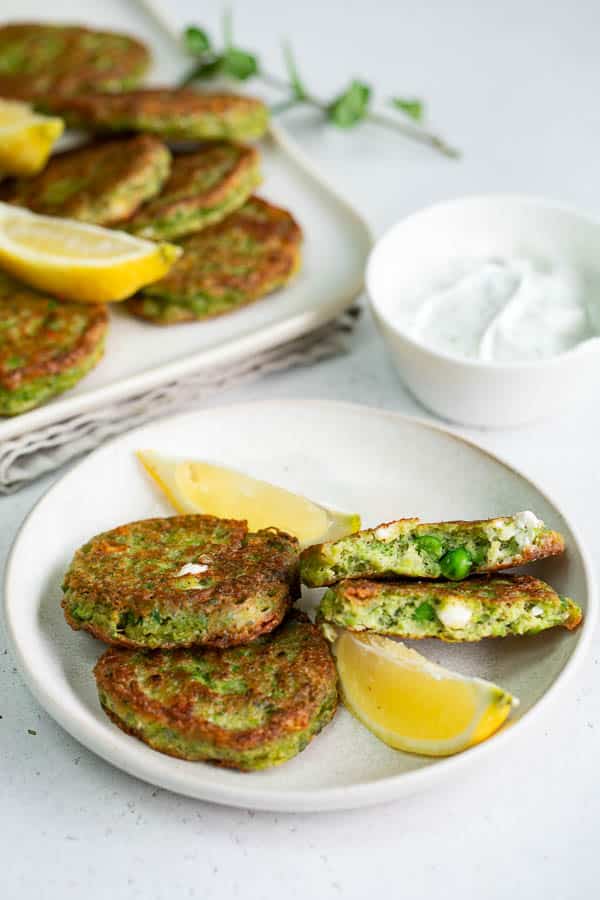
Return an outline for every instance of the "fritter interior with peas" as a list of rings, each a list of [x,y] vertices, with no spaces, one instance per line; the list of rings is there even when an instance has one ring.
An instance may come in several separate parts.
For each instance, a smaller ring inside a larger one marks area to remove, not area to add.
[[[547,528],[533,513],[527,511],[511,516],[468,522],[420,523],[418,519],[403,519],[358,532],[336,541],[313,546],[303,551],[301,557],[301,574],[304,582],[312,587],[329,585],[346,578],[372,578],[397,576],[461,580],[472,574],[486,573],[525,564],[534,560],[561,554],[564,549],[564,540],[560,534]]]
[[[318,613],[319,619],[345,629],[391,635],[406,639],[439,638],[445,641],[477,641],[483,638],[534,634],[559,625],[572,631],[582,620],[582,611],[570,598],[557,594],[548,584],[532,576],[505,576],[471,578],[457,583],[426,581],[375,581],[360,579],[343,581],[329,588],[323,596]]]

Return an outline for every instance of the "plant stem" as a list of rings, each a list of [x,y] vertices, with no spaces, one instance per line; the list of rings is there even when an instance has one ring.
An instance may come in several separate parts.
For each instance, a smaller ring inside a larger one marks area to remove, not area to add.
[[[398,131],[406,137],[428,146],[432,149],[450,158],[460,158],[460,151],[450,146],[439,136],[427,130],[413,126],[389,115],[375,112],[367,112],[366,120],[379,126]],[[283,112],[302,102],[323,112],[327,112],[329,106],[326,102],[312,94],[305,92],[302,101],[298,100],[294,97],[272,107],[274,113]],[[256,77],[262,80],[266,85],[281,90],[290,91],[290,84],[284,79],[264,71],[260,71]]]

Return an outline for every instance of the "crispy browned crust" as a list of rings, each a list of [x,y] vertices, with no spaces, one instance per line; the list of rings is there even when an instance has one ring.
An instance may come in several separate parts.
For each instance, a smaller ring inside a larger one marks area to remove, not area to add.
[[[286,210],[253,195],[241,208],[221,222],[185,238],[178,242],[184,251],[165,278],[143,290],[141,294],[126,301],[128,311],[138,316],[160,324],[170,324],[174,321],[195,321],[201,318],[213,318],[243,307],[287,283],[300,267],[302,230],[292,215]],[[144,308],[144,297],[157,299],[177,308],[177,318],[170,320],[147,313]],[[199,317],[191,308],[186,310],[186,300],[198,295],[209,298],[218,307]],[[228,308],[219,309],[218,302],[231,295],[238,297]],[[253,244],[257,252],[248,251],[248,243]]]
[[[148,195],[147,184],[153,185],[156,192],[168,171],[170,153],[165,144],[153,135],[140,134],[126,138],[99,141],[54,155],[40,175],[29,178],[12,179],[0,186],[0,200],[27,208],[40,214],[55,215],[106,225],[114,224],[133,214]],[[77,191],[63,199],[54,199],[51,192],[56,185],[69,180],[81,185]],[[119,191],[120,201],[118,214],[111,203],[111,197],[115,191]],[[127,206],[123,209],[125,189],[128,193]],[[165,173],[159,178],[159,170]]]
[[[193,116],[213,115],[221,117],[238,111],[251,113],[265,109],[262,101],[249,97],[225,93],[202,93],[189,89],[176,89],[165,87],[156,87],[129,91],[88,93],[75,96],[48,97],[46,108],[59,115],[64,115],[68,121],[72,121],[92,129],[112,130],[118,122],[147,120],[156,122],[181,120]]]
[[[38,307],[44,314],[43,325],[33,333],[16,335],[16,344],[5,342],[0,346],[0,387],[10,391],[16,390],[23,384],[48,376],[58,375],[83,363],[95,352],[107,332],[109,319],[106,305],[87,304],[56,303],[53,312],[45,312],[50,299],[15,282],[14,293],[11,303],[27,303],[31,308]],[[60,346],[61,322],[67,321],[75,309],[87,320],[84,329],[66,348],[57,350]],[[8,368],[9,359],[16,354],[26,360],[24,364],[15,368]],[[7,316],[7,305],[0,298],[0,315]]]
[[[82,629],[115,646],[144,649],[149,643],[121,633],[116,634],[89,620],[82,622],[72,616],[69,607],[74,597],[112,614],[130,613],[137,618],[149,616],[156,610],[167,617],[182,612],[215,623],[230,609],[230,626],[210,629],[202,641],[192,634],[188,642],[160,640],[160,646],[168,649],[201,643],[205,646],[223,648],[246,643],[274,629],[284,618],[292,603],[301,594],[298,567],[298,544],[297,539],[273,527],[249,534],[246,522],[199,515],[181,515],[133,522],[94,537],[76,553],[64,580],[63,610],[68,624],[75,630]],[[204,576],[210,583],[201,587],[192,585],[184,589],[175,573],[185,562],[200,562],[208,566]],[[206,540],[218,530],[227,536],[222,543]],[[178,543],[169,544],[173,535]]]
[[[311,623],[306,615],[298,610],[293,610],[289,615],[304,626],[310,638],[302,652],[291,664],[281,656],[276,662],[277,680],[283,684],[288,680],[296,679],[302,686],[286,699],[285,705],[272,716],[267,725],[239,731],[221,727],[197,716],[196,705],[198,698],[211,696],[211,691],[201,682],[190,678],[181,681],[176,699],[168,706],[141,691],[137,683],[134,659],[136,651],[110,648],[100,657],[94,669],[98,689],[110,695],[112,701],[132,711],[138,716],[172,729],[186,739],[206,741],[216,748],[227,749],[242,753],[280,739],[288,733],[300,732],[309,727],[324,702],[324,688],[336,683],[336,670],[329,648],[318,626]],[[243,675],[248,687],[247,694],[265,695],[265,687],[262,668],[245,667]],[[128,726],[104,707],[113,722],[124,731],[144,740],[139,731]],[[160,670],[163,650],[150,651],[155,667]],[[266,645],[265,653],[271,652],[275,660],[276,649]],[[181,759],[186,757],[170,750],[160,749]],[[186,654],[185,650],[173,650],[170,654]],[[234,763],[221,763],[236,768]],[[203,653],[221,653],[208,650]]]
[[[524,592],[532,603],[545,601],[556,598],[556,592],[542,580],[530,575],[509,575],[501,577],[472,577],[460,582],[443,582],[432,580],[402,580],[397,578],[392,581],[376,581],[363,578],[357,579],[346,579],[335,586],[335,591],[352,601],[353,605],[368,606],[384,592],[396,588],[406,588],[412,597],[421,595],[430,596],[437,593],[445,599],[455,597],[460,598],[471,592],[476,595],[480,594],[487,604],[509,604],[522,601]]]
[[[41,52],[43,59],[45,44],[57,34],[65,44],[58,58],[30,73],[25,72],[5,73],[0,74],[0,96],[24,100],[36,100],[47,95],[72,95],[81,91],[113,89],[123,83],[137,81],[150,62],[150,55],[147,48],[135,38],[106,31],[102,32],[78,26],[59,26],[25,22],[7,24],[0,27],[0,43],[3,38],[16,41],[27,40],[28,57],[35,60],[37,54]],[[103,53],[110,55],[111,65],[105,70],[94,64],[99,52],[88,45],[90,39],[106,39]],[[113,39],[126,41],[128,46],[117,49],[112,43]]]
[[[232,146],[219,141],[193,153],[176,155],[173,159],[171,173],[164,185],[159,196],[145,204],[132,219],[124,223],[124,227],[136,230],[146,224],[151,225],[155,218],[168,219],[180,214],[188,215],[199,209],[208,209],[219,206],[227,200],[247,174],[257,167],[260,156],[255,148],[241,145],[234,145],[237,153],[230,166],[213,185],[203,191],[191,190],[196,172],[209,170],[219,163],[224,151],[229,152]]]
[[[272,631],[282,623],[293,604],[292,594],[286,590],[282,590],[278,600],[279,606],[268,616],[264,615],[246,628],[236,630],[235,635],[231,632],[224,632],[219,636],[202,641],[202,646],[219,650],[246,644]],[[89,622],[83,624],[71,616],[67,605],[64,599],[61,603],[67,624],[74,630],[84,630],[99,640],[113,647],[134,650],[148,650],[148,645],[142,642],[138,642],[123,635],[117,637],[107,634],[105,630]],[[161,642],[161,649],[172,651],[172,650],[189,648],[199,645],[196,639],[188,642]]]
[[[550,530],[545,530],[536,543],[525,548],[522,553],[505,563],[499,563],[487,568],[479,567],[478,571],[482,573],[499,571],[527,564],[537,560],[561,555],[565,549],[564,537],[558,532]],[[475,526],[483,524],[491,520],[454,520],[435,523],[421,523],[421,519],[408,517],[383,523],[373,527],[356,532],[356,536],[373,533],[380,528],[402,522],[410,525],[431,524],[438,526],[452,525],[461,526]],[[301,551],[301,559],[308,559],[321,554],[324,548],[337,542],[331,541],[313,545]],[[344,576],[346,580],[363,578],[362,574]]]

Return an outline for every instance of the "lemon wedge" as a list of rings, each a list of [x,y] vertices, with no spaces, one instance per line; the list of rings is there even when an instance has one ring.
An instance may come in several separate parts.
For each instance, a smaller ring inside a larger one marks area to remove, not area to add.
[[[355,514],[347,514],[321,506],[302,496],[227,468],[199,461],[177,460],[162,457],[154,451],[145,450],[136,454],[146,470],[163,491],[179,513],[206,514],[224,518],[247,519],[249,529],[253,531],[268,527],[276,527],[297,537],[302,546],[345,536],[360,529],[360,517]]]
[[[55,143],[63,133],[64,125],[63,119],[36,114],[28,104],[16,101],[0,100],[0,170],[3,174],[26,176],[36,174],[44,167]]]
[[[86,302],[109,302],[125,299],[144,286],[162,278],[181,253],[181,249],[171,244],[158,244],[132,236],[121,231],[112,230],[71,220],[40,215],[0,202],[0,266],[22,282],[65,299]]]
[[[345,705],[371,732],[392,748],[429,756],[445,756],[457,753],[485,740],[501,727],[518,700],[493,683],[477,678],[460,675],[431,662],[420,654],[402,644],[377,635],[362,635],[343,631],[333,645]]]

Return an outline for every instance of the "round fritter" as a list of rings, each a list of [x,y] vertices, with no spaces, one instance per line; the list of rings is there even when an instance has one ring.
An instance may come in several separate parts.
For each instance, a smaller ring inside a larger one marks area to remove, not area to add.
[[[167,652],[109,649],[99,660],[94,670],[101,704],[108,715],[121,729],[145,742],[157,751],[188,760],[203,760],[248,771],[262,769],[285,762],[305,748],[310,741],[333,717],[338,701],[336,672],[329,648],[319,629],[301,612],[295,610],[279,628],[247,645],[225,650],[192,649]]]
[[[273,528],[249,534],[246,522],[199,515],[185,515],[144,520],[124,525],[94,537],[76,553],[63,582],[63,607],[67,621],[75,629],[83,628],[108,643],[140,648],[172,648],[200,644],[217,647],[227,647],[246,642],[275,628],[282,620],[292,601],[299,593],[297,539]]]
[[[135,235],[154,240],[172,240],[200,230],[221,220],[244,204],[256,186],[260,183],[259,154],[254,148],[223,142],[218,142],[193,153],[181,154],[174,157],[170,176],[158,197],[144,205],[131,220],[122,226]]]
[[[43,106],[46,96],[69,95],[87,91],[109,91],[135,87],[148,67],[151,57],[146,47],[137,40],[127,35],[92,30],[77,26],[25,23],[13,23],[0,26],[0,96],[19,99],[40,101]]]
[[[64,118],[68,126],[98,133],[110,133],[128,131],[149,132],[171,140],[254,140],[262,136],[268,124],[268,109],[261,101],[248,97],[230,94],[204,94],[188,89],[150,88],[120,93],[95,93],[72,97],[50,97],[44,107]]]
[[[35,177],[15,179],[0,187],[0,200],[28,208],[39,214],[64,217],[99,225],[111,225],[131,216],[144,201],[155,196],[160,190],[170,171],[171,155],[165,144],[151,135],[139,135],[129,138],[101,142],[74,149],[54,156],[43,171]]]
[[[108,314],[105,306],[62,302],[24,286],[0,272],[0,415],[15,415],[35,407],[51,397],[72,387],[101,359],[108,323]]]
[[[220,223],[183,239],[180,244],[184,252],[165,278],[153,284],[126,302],[127,309],[135,315],[159,324],[167,324],[204,319],[227,313],[258,299],[286,284],[296,272],[300,264],[301,230],[289,212],[253,196],[243,207]]]

